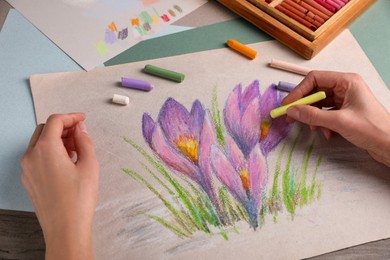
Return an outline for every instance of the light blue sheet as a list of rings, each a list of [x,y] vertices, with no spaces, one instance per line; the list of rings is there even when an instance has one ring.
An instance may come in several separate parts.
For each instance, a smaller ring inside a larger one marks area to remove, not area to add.
[[[11,9],[0,33],[0,95],[1,99],[0,106],[0,193],[0,208],[7,209],[31,211],[32,206],[20,180],[21,167],[20,166],[20,160],[28,143],[30,137],[34,130],[36,125],[32,99],[28,80],[31,74],[81,70],[81,68],[21,15],[20,13],[13,9]]]

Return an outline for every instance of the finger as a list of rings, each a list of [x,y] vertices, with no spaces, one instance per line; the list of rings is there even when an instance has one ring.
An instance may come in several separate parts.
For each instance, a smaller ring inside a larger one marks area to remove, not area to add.
[[[311,72],[291,91],[282,101],[282,105],[285,105],[293,102],[307,95],[312,92],[312,91],[315,87],[314,82],[315,84],[314,79],[313,72]]]
[[[62,135],[64,130],[70,128],[74,126],[79,122],[83,120],[85,120],[85,115],[82,113],[71,113],[69,114],[59,114],[51,115],[48,119],[46,124],[41,134],[42,138],[53,139],[57,138],[61,138]]]
[[[84,166],[89,168],[92,167],[97,166],[97,162],[95,154],[94,147],[93,143],[88,134],[86,130],[86,127],[83,121],[80,121],[77,125],[75,129],[74,140],[76,148],[77,156],[77,165],[80,166]]]
[[[63,129],[63,131],[61,137],[63,138],[67,138],[72,136],[73,135],[74,127],[73,125],[72,127]]]
[[[309,125],[316,126],[325,127],[330,129],[334,131],[334,129],[333,125],[335,120],[335,116],[334,111],[329,111],[323,110],[313,106],[305,105],[297,105],[289,108],[287,111],[288,116],[289,116],[296,120]]]
[[[34,147],[38,140],[41,134],[45,124],[39,124],[36,128],[31,138],[28,146],[27,151],[29,151]]]
[[[344,73],[332,71],[311,71],[297,86],[297,87],[292,90],[285,98],[282,102],[283,105],[291,103],[313,92],[318,91],[325,91],[327,96],[333,96],[333,91],[335,87],[341,84],[340,79],[342,79],[347,75]]]
[[[30,182],[26,172],[24,171],[22,171],[21,175],[21,179],[22,183],[30,197],[32,196],[32,190],[31,186],[32,186]]]
[[[321,130],[326,139],[329,140],[331,139],[332,135],[333,132],[327,128],[323,127],[321,127]]]
[[[331,94],[328,95],[327,93],[327,97],[323,100],[320,103],[321,107],[334,107],[335,105],[334,96]]]
[[[62,140],[64,145],[67,150],[75,150],[75,147],[74,136],[70,136],[72,137],[62,138]]]
[[[294,123],[296,120],[293,118],[287,115],[286,118],[286,122],[289,123]]]

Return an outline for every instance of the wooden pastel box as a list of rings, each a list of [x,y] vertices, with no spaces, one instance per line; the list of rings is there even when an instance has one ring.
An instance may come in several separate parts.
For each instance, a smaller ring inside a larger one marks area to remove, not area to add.
[[[349,26],[353,21],[373,4],[377,0],[343,0],[344,4],[330,15],[325,16],[306,10],[306,13],[297,18],[282,6],[288,7],[297,4],[303,6],[302,9],[309,8],[308,3],[315,5],[311,2],[318,1],[335,1],[337,0],[245,0],[217,0],[221,3],[259,28],[307,59],[311,59],[317,54],[343,30]]]

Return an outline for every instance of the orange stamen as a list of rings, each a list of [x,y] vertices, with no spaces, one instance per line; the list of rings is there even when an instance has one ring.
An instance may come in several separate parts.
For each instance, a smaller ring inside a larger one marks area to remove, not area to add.
[[[180,136],[179,137],[179,138],[173,141],[173,142],[178,149],[186,156],[196,164],[198,164],[198,144],[196,139],[195,136],[191,135],[184,134]]]
[[[266,119],[261,121],[260,130],[260,139],[261,141],[265,139],[267,136],[271,127],[272,123],[273,122],[269,119]]]
[[[239,172],[240,176],[244,190],[247,191],[250,189],[249,173],[248,172],[246,168],[244,168]]]

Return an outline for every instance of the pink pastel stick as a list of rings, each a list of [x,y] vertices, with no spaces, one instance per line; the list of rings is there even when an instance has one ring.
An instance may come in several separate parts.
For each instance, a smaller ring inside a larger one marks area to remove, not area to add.
[[[319,4],[325,8],[329,11],[333,13],[334,13],[338,10],[336,8],[328,3],[324,0],[314,0],[315,2]]]
[[[340,0],[331,0],[336,3],[340,6],[341,6],[341,7],[345,5],[345,2],[344,2]]]
[[[334,9],[335,7],[337,11],[338,10],[345,4],[341,4],[341,5],[335,1],[333,0],[325,0],[325,2],[334,7]]]
[[[275,68],[291,72],[302,75],[307,75],[312,69],[301,66],[291,63],[283,61],[276,59],[272,59],[269,65],[274,68]]]

